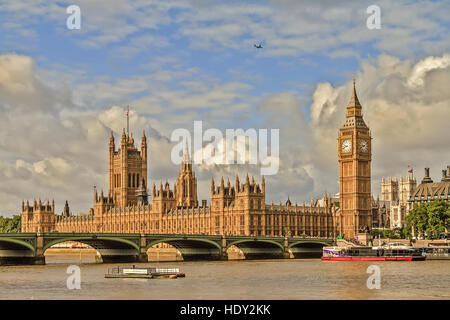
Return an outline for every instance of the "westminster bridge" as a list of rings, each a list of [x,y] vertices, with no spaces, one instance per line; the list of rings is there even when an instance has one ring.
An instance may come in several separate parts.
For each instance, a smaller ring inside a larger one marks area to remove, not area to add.
[[[253,236],[232,236],[189,234],[129,234],[107,233],[64,233],[52,232],[50,233],[0,233],[0,265],[21,264],[45,264],[45,251],[54,245],[68,241],[74,241],[86,244],[95,249],[101,257],[104,263],[133,262],[148,262],[147,250],[156,244],[165,243],[172,245],[182,254],[184,260],[228,260],[227,250],[234,245],[243,252],[246,259],[320,257],[322,252],[322,247],[333,245],[336,240],[328,238],[301,237]]]

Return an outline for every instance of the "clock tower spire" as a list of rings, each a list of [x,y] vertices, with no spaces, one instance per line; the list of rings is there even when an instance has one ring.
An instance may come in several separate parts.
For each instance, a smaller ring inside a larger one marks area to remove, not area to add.
[[[360,232],[365,232],[371,229],[371,139],[370,130],[363,120],[362,107],[357,96],[355,78],[353,78],[353,88],[352,95],[346,109],[346,118],[344,123],[339,130],[338,145],[339,176],[340,194],[340,208],[338,214],[338,234],[347,238],[353,238]]]

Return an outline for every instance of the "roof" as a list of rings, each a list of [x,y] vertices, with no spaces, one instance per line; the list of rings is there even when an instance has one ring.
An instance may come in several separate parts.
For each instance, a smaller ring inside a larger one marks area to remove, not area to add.
[[[435,182],[429,183],[431,182],[422,183],[415,189],[411,197],[411,201],[418,200],[427,200],[429,197],[434,198],[450,199],[450,181],[443,181],[439,182]]]
[[[353,89],[351,98],[347,106],[347,108],[351,107],[355,107],[360,108],[362,107],[357,96],[356,89],[355,76],[353,79]]]
[[[356,90],[355,77],[353,80],[353,89],[351,97],[349,102],[347,105],[347,113],[345,123],[343,124],[341,128],[368,128],[363,119],[361,111],[362,107],[360,103],[357,95]],[[357,110],[359,111],[354,111]]]

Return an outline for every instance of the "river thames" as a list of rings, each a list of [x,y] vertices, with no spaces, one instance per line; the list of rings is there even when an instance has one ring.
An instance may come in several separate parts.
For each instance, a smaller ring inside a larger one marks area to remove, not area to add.
[[[136,263],[135,266],[171,266],[178,267],[187,277],[176,279],[104,279],[107,268],[119,265],[126,266],[131,264],[101,264],[87,263],[79,264],[81,271],[81,289],[67,290],[66,280],[70,275],[65,272],[74,258],[55,257],[47,259],[46,266],[0,266],[0,299],[221,299],[382,299],[450,299],[450,261],[394,262],[323,262],[319,259],[265,260],[241,261],[181,262],[147,263]],[[370,274],[366,273],[368,266],[373,264],[379,266],[381,273],[381,289],[368,289],[366,283]]]

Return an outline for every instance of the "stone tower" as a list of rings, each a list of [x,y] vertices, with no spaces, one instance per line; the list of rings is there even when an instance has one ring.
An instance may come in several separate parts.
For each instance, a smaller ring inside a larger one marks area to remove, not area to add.
[[[399,185],[396,177],[392,178],[393,177],[389,176],[388,179],[382,178],[381,191],[381,200],[384,201],[388,201],[396,203],[399,199]]]
[[[362,230],[366,231],[371,228],[371,138],[370,131],[363,119],[362,112],[362,107],[358,99],[356,92],[355,80],[354,78],[352,95],[346,109],[346,120],[339,130],[338,143],[339,176],[340,192],[339,228],[338,233],[346,238],[351,238],[357,235]]]
[[[62,216],[67,217],[71,216],[70,215],[70,210],[69,205],[67,200],[66,199],[64,209],[62,213]]]
[[[109,146],[109,190],[108,197],[114,198],[115,206],[124,207],[137,203],[137,194],[140,189],[143,180],[147,186],[147,142],[144,130],[141,141],[141,151],[135,147],[133,135],[123,129],[120,146],[116,152],[113,132],[111,131]]]
[[[181,165],[181,170],[179,173],[178,178],[176,184],[176,202],[177,206],[182,207],[198,207],[197,190],[197,180],[195,174],[192,169],[192,163],[190,159],[187,139]]]
[[[250,211],[255,214],[260,212],[264,208],[265,202],[265,179],[263,175],[260,185],[256,183],[252,175],[251,182],[247,173],[246,178],[244,183],[240,184],[238,176],[236,178],[235,187],[236,193],[235,200],[238,205]]]
[[[54,230],[55,224],[55,217],[54,213],[55,207],[54,199],[51,204],[48,200],[44,203],[39,199],[39,201],[34,200],[34,202],[31,207],[27,199],[26,203],[22,202],[21,225],[21,232],[49,232]]]
[[[415,176],[411,173],[404,178],[402,177],[400,178],[399,187],[399,202],[402,204],[408,204],[409,200],[417,186],[417,184]]]
[[[264,235],[266,226],[264,217],[265,203],[265,180],[263,176],[261,185],[257,184],[252,176],[251,182],[247,173],[245,183],[241,183],[238,176],[236,176],[235,184],[233,187],[228,179],[226,184],[222,176],[220,183],[216,188],[214,178],[211,182],[211,223],[215,234],[224,234],[231,223],[227,219],[227,214],[231,209],[236,215],[237,220],[232,223],[239,234],[248,235]]]
[[[160,184],[159,190],[157,190],[155,184],[153,184],[152,193],[152,197],[153,199],[152,203],[155,210],[157,212],[165,214],[176,207],[176,185],[173,191],[171,190],[168,182],[166,182],[163,187],[162,181]]]

